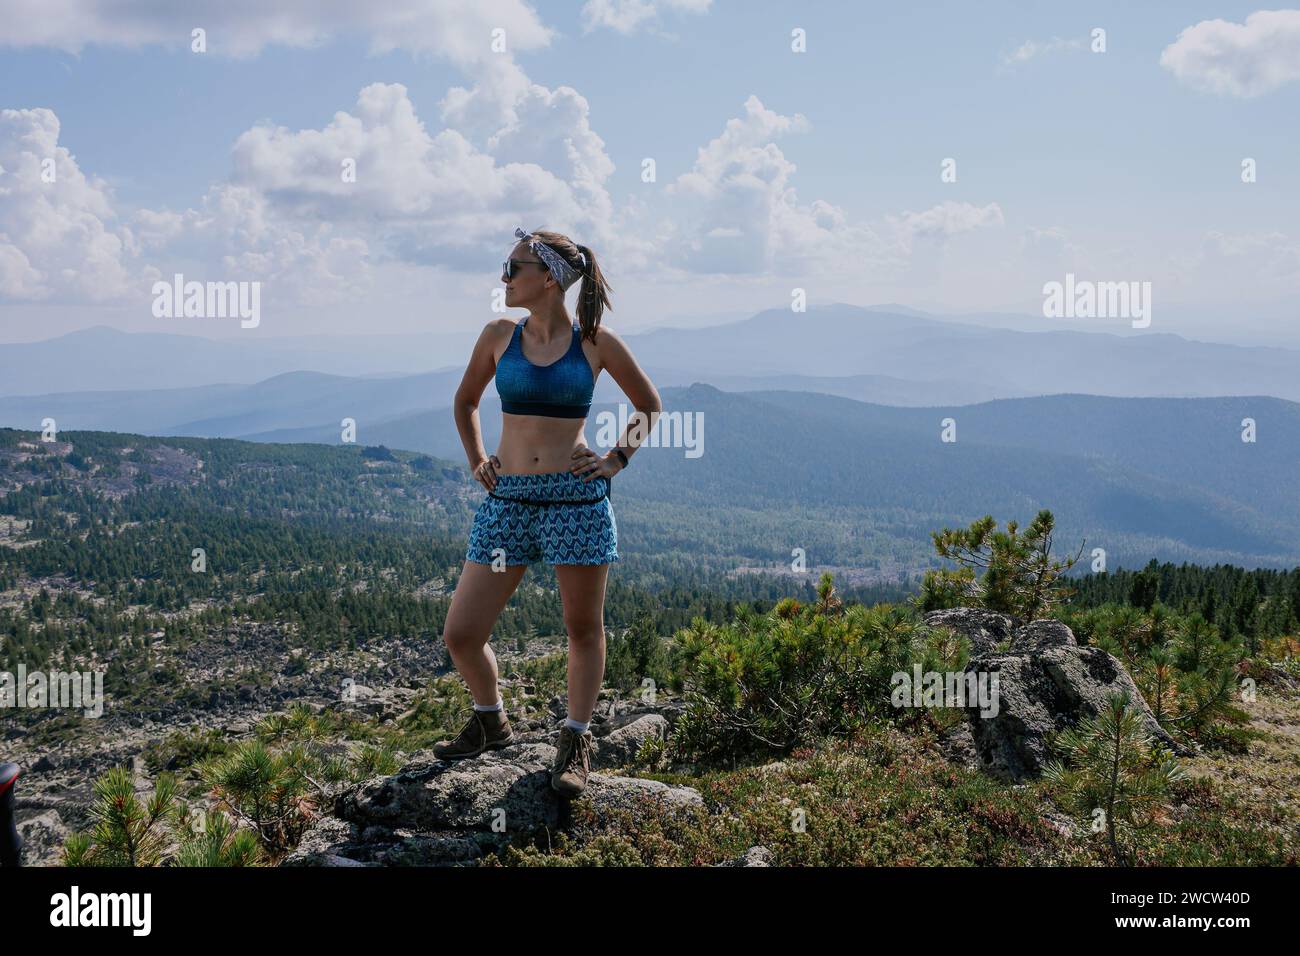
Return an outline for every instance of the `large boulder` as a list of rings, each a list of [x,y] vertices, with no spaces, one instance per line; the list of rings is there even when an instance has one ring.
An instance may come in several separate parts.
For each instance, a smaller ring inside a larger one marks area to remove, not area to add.
[[[595,769],[606,769],[626,766],[632,763],[642,744],[649,739],[665,741],[669,731],[669,722],[663,715],[655,713],[637,714],[609,730],[600,737],[593,737],[591,756],[591,766]]]
[[[1015,631],[1008,652],[1012,654],[1032,654],[1056,647],[1079,647],[1078,642],[1069,627],[1062,622],[1052,619],[1040,619],[1029,623]]]
[[[943,626],[948,627],[967,637],[972,644],[971,655],[990,653],[995,650],[997,645],[1011,638],[1015,622],[1009,616],[978,608],[960,607],[934,611],[925,615],[923,623],[932,627]]]
[[[284,862],[288,865],[348,866],[361,865],[468,865],[517,836],[569,827],[569,800],[551,789],[549,769],[556,755],[555,747],[543,740],[530,740],[468,760],[452,762],[439,760],[428,753],[419,754],[394,775],[376,778],[345,788],[334,798],[332,814],[321,818]],[[592,772],[583,797],[593,811],[589,824],[598,827],[622,811],[636,812],[650,803],[674,813],[704,806],[700,793],[692,788],[632,777],[612,776]],[[634,729],[639,720],[625,725],[633,739],[645,728]]]
[[[967,701],[966,711],[979,765],[997,778],[1017,782],[1039,776],[1045,762],[1052,757],[1048,741],[1053,734],[1102,712],[1111,693],[1125,693],[1141,715],[1143,726],[1158,743],[1181,755],[1195,753],[1174,740],[1158,723],[1132,679],[1119,660],[1098,647],[1080,646],[1068,626],[1058,621],[1045,619],[1030,622],[1012,632],[1009,650],[1001,654],[995,650],[973,654],[965,670],[988,680],[997,676],[997,706],[983,711],[976,701]],[[981,633],[986,630],[987,620],[970,616],[943,622],[963,623]]]

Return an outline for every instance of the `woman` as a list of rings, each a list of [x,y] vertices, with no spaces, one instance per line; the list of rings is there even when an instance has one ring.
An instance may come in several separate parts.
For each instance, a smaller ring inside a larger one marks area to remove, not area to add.
[[[489,492],[475,514],[466,560],[445,623],[444,638],[453,661],[474,698],[474,713],[456,738],[436,744],[433,753],[444,760],[466,758],[510,744],[514,738],[498,689],[497,662],[488,642],[497,619],[530,564],[540,560],[555,567],[568,635],[568,713],[559,735],[550,785],[570,797],[585,790],[589,770],[590,720],[603,679],[605,656],[603,609],[609,563],[618,560],[616,523],[609,497],[612,477],[624,468],[646,434],[661,409],[658,393],[620,338],[599,324],[610,291],[591,250],[556,232],[515,230],[518,241],[503,268],[506,306],[526,308],[529,315],[518,323],[504,317],[489,323],[478,340],[455,399],[455,419],[474,476]],[[583,430],[600,370],[606,369],[637,409],[616,447],[601,457],[587,446]],[[489,380],[493,378],[502,401],[502,433],[496,455],[487,455],[482,440],[477,406]],[[564,306],[565,291],[581,277],[576,326]]]

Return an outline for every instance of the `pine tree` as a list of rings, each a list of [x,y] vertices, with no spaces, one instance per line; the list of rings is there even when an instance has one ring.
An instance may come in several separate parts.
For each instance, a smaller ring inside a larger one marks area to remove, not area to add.
[[[158,777],[153,795],[143,803],[136,797],[134,776],[128,767],[113,767],[94,783],[96,799],[90,810],[93,825],[89,834],[75,834],[65,841],[64,862],[66,866],[156,866],[162,863],[164,851],[169,842],[169,833],[164,823],[177,811],[176,782],[173,775],[165,773]]]
[[[1059,733],[1052,744],[1061,757],[1045,763],[1043,777],[1055,786],[1065,807],[1087,818],[1096,833],[1104,828],[1115,865],[1133,865],[1137,849],[1125,845],[1136,840],[1138,833],[1150,826],[1160,808],[1165,805],[1170,786],[1185,776],[1171,752],[1153,746],[1153,739],[1144,727],[1141,713],[1131,705],[1127,694],[1112,694],[1101,713]]]
[[[957,562],[957,570],[926,571],[917,603],[922,611],[954,606],[977,606],[1008,615],[1019,621],[1030,621],[1040,617],[1063,600],[1066,594],[1057,579],[1078,561],[1078,553],[1064,562],[1054,560],[1051,555],[1054,518],[1049,509],[1039,511],[1027,529],[1021,534],[1017,521],[1007,521],[1006,531],[998,531],[993,516],[984,516],[966,529],[944,529],[931,535],[939,557]],[[983,576],[977,579],[977,569],[983,569]]]
[[[182,841],[173,865],[192,867],[237,867],[258,865],[265,858],[255,834],[247,829],[237,828],[225,813],[200,811],[192,814],[186,813],[177,821],[188,830],[188,836]]]

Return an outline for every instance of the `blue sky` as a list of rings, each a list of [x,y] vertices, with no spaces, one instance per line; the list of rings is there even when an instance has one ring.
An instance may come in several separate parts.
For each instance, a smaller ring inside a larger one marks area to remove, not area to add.
[[[444,2],[440,26],[415,11],[407,22],[381,22],[350,7],[301,3],[139,4],[123,19],[90,0],[0,0],[0,110],[48,110],[57,120],[60,190],[23,198],[25,165],[53,143],[47,118],[14,112],[0,129],[0,254],[0,341],[30,340],[92,324],[159,331],[143,302],[156,275],[263,281],[274,309],[256,333],[462,331],[491,319],[489,295],[514,225],[555,227],[594,247],[615,285],[615,326],[639,329],[788,304],[792,287],[807,288],[810,302],[899,302],[933,310],[1036,312],[1043,283],[1071,272],[1101,280],[1150,280],[1155,288],[1156,330],[1213,339],[1296,344],[1300,274],[1300,12],[1284,11],[1259,22],[1252,4],[904,4],[724,2]],[[364,188],[341,195],[321,169],[353,146],[363,157]],[[237,326],[174,319],[166,331],[241,335]],[[457,160],[431,164],[429,140],[450,129]],[[456,87],[476,92],[469,107],[447,113],[445,97]],[[209,52],[189,51],[189,26],[207,24]],[[507,53],[487,53],[491,27],[506,28]],[[1258,182],[1241,183],[1242,158],[1257,160]],[[940,161],[955,158],[958,182],[940,182]],[[792,53],[790,31],[804,28],[808,52]],[[641,160],[656,160],[657,183],[641,182]],[[1089,50],[1093,28],[1106,29],[1106,52]],[[567,162],[565,141],[576,142],[582,162]],[[271,5],[283,15],[273,24],[257,12]]]

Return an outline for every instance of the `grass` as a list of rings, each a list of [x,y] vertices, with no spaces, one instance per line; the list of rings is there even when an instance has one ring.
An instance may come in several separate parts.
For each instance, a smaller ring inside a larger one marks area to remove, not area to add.
[[[696,786],[707,806],[696,812],[667,814],[648,804],[641,812],[616,814],[596,831],[589,803],[577,801],[571,835],[561,835],[548,850],[537,845],[510,848],[501,862],[507,865],[590,865],[595,864],[671,866],[709,865],[735,858],[754,844],[770,849],[773,865],[828,866],[967,865],[1021,865],[1053,862],[1062,852],[1063,837],[1039,816],[1039,802],[1028,788],[1007,788],[975,772],[952,766],[942,755],[933,736],[912,736],[883,724],[853,740],[827,741],[823,746],[796,751],[785,761],[692,777],[649,773],[650,778]]]
[[[528,866],[706,866],[736,858],[755,845],[767,846],[774,866],[1109,866],[1102,834],[1092,834],[1086,820],[1071,821],[1055,806],[1050,785],[1043,781],[1012,787],[951,763],[941,753],[933,728],[878,725],[850,740],[829,740],[773,763],[699,773],[641,773],[644,777],[697,788],[705,800],[705,809],[670,815],[650,803],[636,813],[621,812],[597,825],[589,801],[575,801],[571,832],[509,849],[485,865]],[[1168,808],[1140,835],[1138,865],[1189,866],[1295,865],[1300,862],[1300,793],[1300,692],[1286,686],[1262,688],[1254,702],[1241,704],[1251,719],[1246,747],[1208,748],[1203,756],[1182,762],[1189,778],[1173,789]]]

